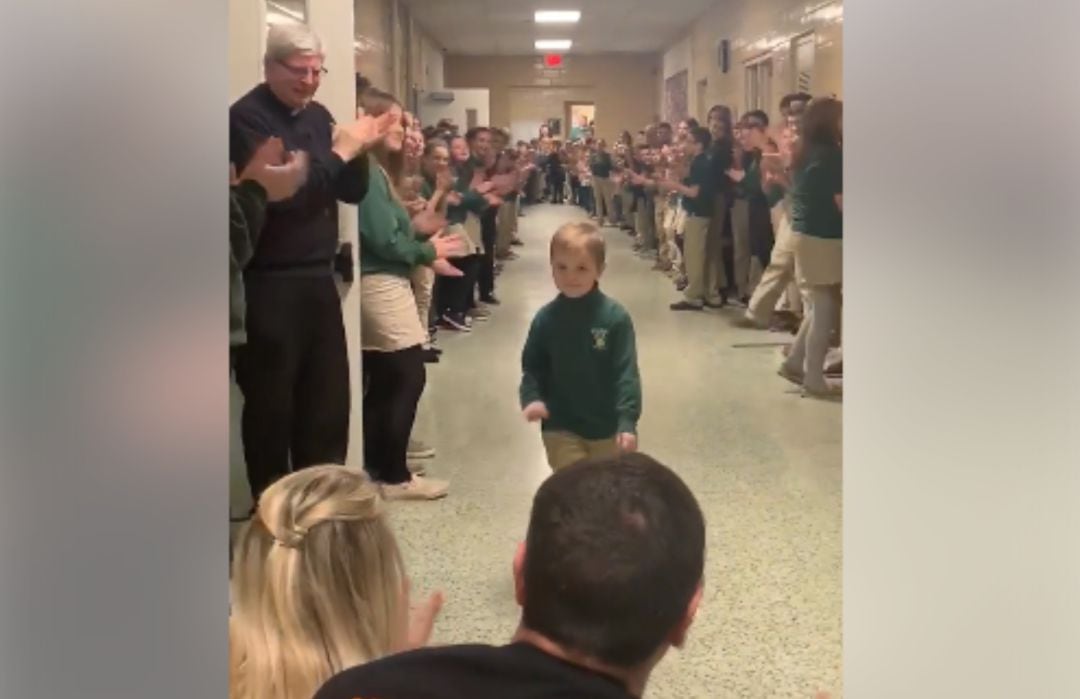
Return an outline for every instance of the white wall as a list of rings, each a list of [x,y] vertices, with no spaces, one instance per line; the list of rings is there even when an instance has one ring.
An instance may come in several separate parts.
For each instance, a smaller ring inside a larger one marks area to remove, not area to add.
[[[454,94],[454,101],[449,103],[432,101],[427,96],[427,91],[420,91],[419,98],[418,112],[423,125],[433,125],[442,119],[450,119],[464,131],[467,124],[466,110],[471,109],[477,109],[477,125],[490,125],[490,91],[486,89],[456,89],[448,90]]]

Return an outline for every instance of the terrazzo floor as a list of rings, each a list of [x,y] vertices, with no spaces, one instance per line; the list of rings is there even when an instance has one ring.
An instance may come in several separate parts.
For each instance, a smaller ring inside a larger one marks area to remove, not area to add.
[[[644,413],[640,428],[641,449],[676,470],[699,498],[707,519],[706,595],[684,651],[670,653],[655,673],[646,694],[652,699],[813,697],[821,689],[841,697],[841,404],[800,398],[793,387],[776,375],[777,347],[732,345],[776,342],[785,338],[768,332],[733,328],[727,320],[736,310],[674,314],[667,305],[678,298],[671,281],[633,253],[628,235],[607,228],[608,268],[600,286],[627,307],[635,321],[644,394]],[[547,242],[560,222],[585,216],[578,208],[542,205],[527,211],[520,224],[525,245],[497,282],[502,306],[470,335],[440,334],[444,361],[431,367],[415,435],[438,449],[428,473],[451,481],[450,497],[436,503],[395,503],[390,514],[416,591],[444,590],[447,600],[435,631],[434,643],[504,643],[518,622],[511,581],[511,558],[525,531],[532,494],[549,472],[537,428],[522,422],[517,404],[519,355],[532,315],[555,294],[547,263]],[[245,491],[242,467],[233,467],[233,492]]]

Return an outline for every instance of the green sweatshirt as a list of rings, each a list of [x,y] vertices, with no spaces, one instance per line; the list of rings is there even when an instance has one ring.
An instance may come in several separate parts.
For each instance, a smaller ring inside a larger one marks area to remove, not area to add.
[[[417,239],[408,213],[396,197],[392,195],[389,183],[382,169],[374,161],[371,165],[368,192],[359,206],[360,250],[360,276],[382,273],[408,277],[416,266],[431,264],[435,258],[435,250],[432,244]]]
[[[447,207],[447,219],[449,224],[460,224],[464,223],[470,211],[479,216],[487,207],[487,202],[483,196],[471,189],[473,168],[471,164],[461,167],[453,190],[462,196],[461,204]]]
[[[243,271],[252,258],[265,220],[267,199],[266,191],[258,183],[251,181],[244,181],[230,189],[230,349],[246,343],[245,317],[246,311],[246,300],[243,276]]]
[[[573,299],[561,295],[541,309],[533,320],[522,356],[523,374],[519,394],[522,408],[536,401],[544,401],[550,415],[541,428],[546,431],[567,431],[586,439],[607,439],[622,433],[635,433],[643,405],[633,323],[625,308],[596,288],[584,297]]]

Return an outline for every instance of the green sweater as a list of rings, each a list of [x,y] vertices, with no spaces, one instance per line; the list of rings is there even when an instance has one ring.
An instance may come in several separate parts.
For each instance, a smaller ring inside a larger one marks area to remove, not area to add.
[[[375,274],[390,274],[402,277],[409,277],[416,266],[431,264],[435,258],[435,250],[432,244],[417,239],[408,213],[391,191],[390,185],[383,171],[374,161],[371,165],[368,192],[359,207],[360,249],[360,276]]]
[[[608,152],[602,152],[597,154],[590,160],[590,171],[593,176],[599,178],[610,178],[614,165],[612,157]]]
[[[586,439],[608,439],[620,433],[635,433],[642,409],[642,397],[633,323],[625,307],[603,294],[598,288],[581,298],[573,299],[561,295],[541,309],[533,320],[522,356],[523,374],[519,392],[522,408],[536,401],[544,402],[550,415],[541,428],[546,431],[567,431]]]
[[[447,207],[447,220],[451,225],[464,223],[469,212],[479,215],[487,208],[487,202],[483,196],[471,189],[471,183],[474,169],[471,163],[459,169],[454,189],[462,198],[461,204]]]
[[[245,317],[246,311],[246,299],[243,275],[243,271],[252,258],[265,220],[267,199],[267,194],[261,185],[252,181],[244,181],[230,189],[230,349],[246,343]]]
[[[842,149],[837,147],[814,146],[808,150],[801,165],[793,174],[791,191],[792,201],[792,229],[804,235],[829,239],[842,239],[843,216],[835,201],[835,195],[842,193],[843,185],[842,162]]]

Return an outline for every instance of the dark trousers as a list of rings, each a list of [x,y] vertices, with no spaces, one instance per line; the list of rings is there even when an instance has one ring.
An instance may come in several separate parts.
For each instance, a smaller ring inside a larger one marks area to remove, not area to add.
[[[481,300],[494,296],[495,286],[495,251],[497,235],[497,227],[496,223],[497,209],[493,207],[485,211],[481,218],[481,228],[484,250],[480,264],[478,279],[479,292]]]
[[[248,477],[253,497],[258,498],[268,485],[292,470],[323,463],[345,463],[348,441],[350,403],[348,355],[339,294],[333,276],[290,276],[249,274],[245,280],[247,344],[237,352],[236,378],[244,397],[241,431]]]
[[[565,199],[565,177],[557,175],[551,178],[551,184],[553,197],[552,202],[556,204],[563,204]]]
[[[775,239],[770,210],[765,200],[751,199],[749,209],[750,231],[750,245],[751,255],[759,261],[762,269],[768,268]]]
[[[581,203],[579,195],[581,186],[579,178],[575,176],[569,176],[572,203],[579,206]]]
[[[417,346],[394,352],[362,351],[364,377],[367,387],[363,402],[364,466],[375,482],[397,484],[411,480],[407,465],[406,455],[419,401],[426,384],[426,370],[421,346]]]
[[[451,259],[451,263],[464,273],[462,277],[439,277],[437,281],[441,283],[440,304],[439,313],[463,314],[467,312],[471,307],[480,267],[481,255],[471,255],[461,258]]]

